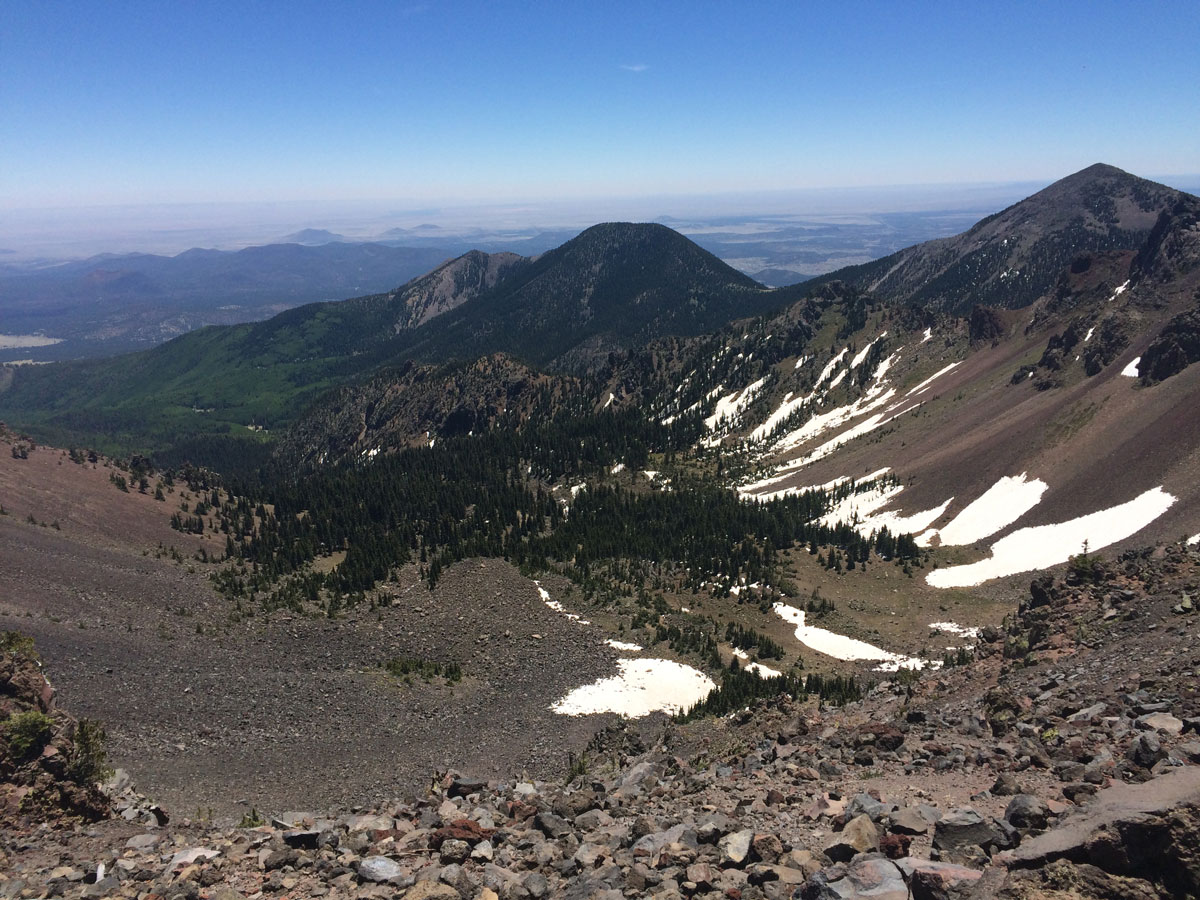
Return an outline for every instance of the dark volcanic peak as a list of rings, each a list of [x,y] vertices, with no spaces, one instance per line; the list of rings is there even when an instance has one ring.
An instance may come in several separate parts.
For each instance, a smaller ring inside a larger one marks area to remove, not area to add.
[[[984,219],[962,235],[917,245],[872,263],[838,272],[838,276],[885,299],[965,313],[978,304],[1014,309],[1030,305],[1050,290],[1063,269],[1080,253],[1138,249],[1145,242],[1161,213],[1174,207],[1185,195],[1171,188],[1131,175],[1110,165],[1096,164],[1057,182],[1001,212]]]
[[[670,228],[655,224],[606,223],[589,228],[577,237],[542,256],[491,291],[445,315],[426,329],[415,349],[422,358],[473,357],[496,351],[510,352],[539,365],[571,355],[571,363],[580,364],[613,348],[630,346],[658,336],[698,334],[736,318],[758,314],[782,302],[761,286]]]

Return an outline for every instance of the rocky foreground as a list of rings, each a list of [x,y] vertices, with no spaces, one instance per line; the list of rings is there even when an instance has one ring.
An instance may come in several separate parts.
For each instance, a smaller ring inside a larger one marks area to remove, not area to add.
[[[278,811],[225,829],[150,807],[120,775],[109,782],[112,818],[88,823],[88,810],[35,808],[22,800],[60,750],[13,767],[9,745],[0,745],[8,789],[0,865],[0,897],[237,898],[241,897],[452,898],[632,897],[827,898],[1059,897],[1152,898],[1200,896],[1200,659],[1193,600],[1200,588],[1200,552],[1178,545],[1124,556],[1112,563],[1080,561],[1061,578],[1039,578],[1004,629],[987,629],[970,665],[877,685],[866,700],[838,709],[782,697],[721,719],[649,731],[617,726],[598,733],[587,753],[558,782],[474,779],[467,773],[433,773],[425,796],[338,814]],[[9,715],[22,704],[48,703],[29,666],[8,664],[0,689]]]

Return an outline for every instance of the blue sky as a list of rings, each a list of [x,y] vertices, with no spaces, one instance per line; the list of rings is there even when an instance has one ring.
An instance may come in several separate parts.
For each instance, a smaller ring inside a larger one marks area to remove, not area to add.
[[[0,14],[0,209],[154,203],[385,200],[411,204],[482,203],[620,195],[713,193],[839,186],[1052,180],[1100,160],[1148,177],[1200,172],[1200,3],[751,3],[369,3],[81,3],[14,1]]]

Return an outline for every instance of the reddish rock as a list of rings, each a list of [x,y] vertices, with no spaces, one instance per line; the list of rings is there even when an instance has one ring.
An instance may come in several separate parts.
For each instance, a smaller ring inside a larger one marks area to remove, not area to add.
[[[880,850],[890,859],[894,860],[907,857],[912,840],[910,835],[896,833],[884,835],[880,840]]]
[[[430,844],[434,849],[439,848],[446,840],[461,840],[473,846],[483,840],[491,838],[495,833],[495,829],[485,829],[473,820],[462,818],[453,821],[435,831],[430,840]]]

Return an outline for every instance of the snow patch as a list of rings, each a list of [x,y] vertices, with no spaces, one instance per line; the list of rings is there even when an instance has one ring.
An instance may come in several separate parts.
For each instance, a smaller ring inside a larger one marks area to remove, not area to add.
[[[866,358],[872,346],[877,342],[887,336],[888,333],[885,329],[877,338],[872,340],[859,351],[853,358],[850,364],[849,369],[856,369]]]
[[[763,678],[770,678],[781,677],[782,673],[774,669],[757,662],[747,662],[743,667],[744,670],[758,674]],[[749,654],[745,651],[739,648],[733,648],[732,652],[734,656],[743,661],[749,661]]]
[[[918,669],[930,664],[927,660],[911,657],[907,657],[887,651],[865,642],[806,624],[804,611],[786,604],[776,602],[772,608],[783,619],[796,627],[795,636],[798,641],[811,649],[840,660],[849,661],[878,661],[882,664],[878,668],[883,671],[895,671],[901,668]]]
[[[1200,534],[1197,534],[1187,539],[1187,545],[1192,546],[1200,544]]]
[[[849,351],[848,348],[844,348],[829,361],[820,373],[814,386],[814,390],[827,380]]]
[[[727,395],[719,399],[713,414],[703,420],[708,431],[712,431],[725,421],[733,421],[742,413],[762,388],[766,381],[765,377],[754,382],[743,389]]]
[[[644,649],[642,646],[635,643],[621,641],[614,639],[608,639],[604,642],[609,646],[617,650],[625,652],[638,652]]]
[[[578,716],[610,712],[639,719],[657,710],[672,713],[684,710],[705,698],[716,686],[709,677],[695,668],[667,659],[636,659],[632,660],[618,660],[619,674],[576,688],[550,707],[552,711],[564,715]]]
[[[1048,485],[1039,479],[1026,480],[1026,472],[1016,476],[1001,478],[983,494],[967,506],[943,528],[936,532],[943,546],[961,546],[968,545],[994,534],[1015,521],[1039,503]]]
[[[963,626],[953,622],[946,621],[944,622],[934,622],[929,624],[929,628],[936,632],[949,634],[970,639],[974,639],[979,636],[981,629],[978,627],[973,627]]]
[[[905,396],[907,398],[923,392],[931,385],[933,381],[962,364],[960,361],[949,364],[911,389]]]
[[[536,581],[534,583],[538,591],[540,597],[547,607],[563,615],[570,620],[582,625],[591,625],[590,621],[585,619],[579,615],[568,611],[559,601],[553,600],[548,592]]]
[[[1084,338],[1084,343],[1088,343],[1093,335],[1095,331],[1095,325],[1089,329]]]
[[[932,331],[931,327],[927,327],[924,332],[922,338],[920,342],[922,344],[928,341],[932,338]]]
[[[1024,528],[1009,534],[992,545],[990,557],[975,563],[935,570],[926,577],[927,584],[940,588],[977,586],[990,579],[1046,568],[1066,561],[1070,556],[1080,552],[1085,542],[1090,550],[1099,550],[1133,535],[1163,515],[1178,499],[1159,486],[1143,493],[1131,501],[1057,524]]]
[[[1138,369],[1141,358],[1140,356],[1131,361],[1122,371],[1121,375],[1134,378],[1140,377]]]
[[[618,463],[614,465],[610,471],[610,474],[618,474],[625,469],[625,463]]]

